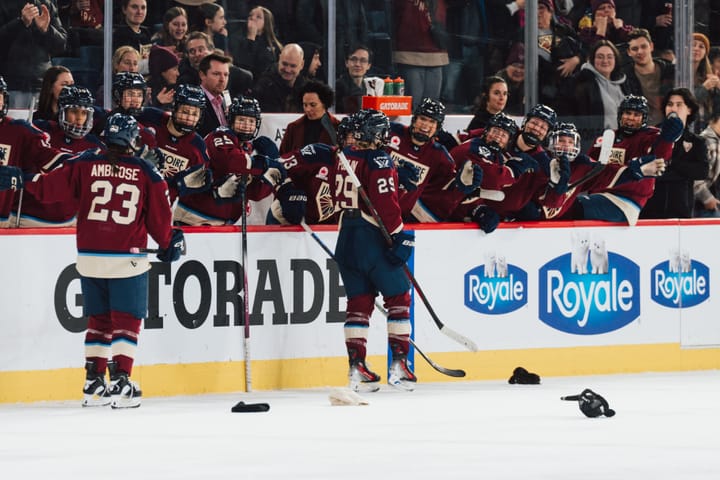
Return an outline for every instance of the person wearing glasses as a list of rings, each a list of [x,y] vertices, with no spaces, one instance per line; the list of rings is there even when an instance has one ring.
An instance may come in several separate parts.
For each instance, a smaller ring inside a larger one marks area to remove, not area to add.
[[[345,63],[346,71],[339,76],[336,82],[336,111],[339,113],[357,113],[361,108],[362,100],[362,96],[367,95],[374,95],[376,91],[373,87],[376,82],[378,87],[382,88],[382,80],[378,77],[366,77],[372,65],[373,53],[369,47],[359,44],[350,48],[349,53],[346,57]]]

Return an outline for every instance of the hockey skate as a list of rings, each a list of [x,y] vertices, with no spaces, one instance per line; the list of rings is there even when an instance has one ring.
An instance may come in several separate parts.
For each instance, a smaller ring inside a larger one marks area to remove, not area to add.
[[[136,408],[140,406],[142,393],[138,384],[128,378],[127,372],[115,372],[115,365],[110,365],[111,379],[110,393],[111,397],[111,406],[113,409],[130,408]]]
[[[105,380],[104,374],[97,373],[95,370],[95,366],[94,362],[86,362],[86,379],[83,391],[84,396],[82,406],[85,407],[106,406],[111,403],[111,399],[110,390]]]
[[[398,389],[408,391],[413,391],[417,382],[417,378],[408,365],[407,357],[404,353],[397,355],[393,355],[393,360],[389,369],[388,380],[388,384]]]
[[[377,392],[379,389],[380,376],[369,369],[363,360],[355,360],[357,361],[351,362],[348,376],[349,378],[349,387],[352,391],[360,393]]]

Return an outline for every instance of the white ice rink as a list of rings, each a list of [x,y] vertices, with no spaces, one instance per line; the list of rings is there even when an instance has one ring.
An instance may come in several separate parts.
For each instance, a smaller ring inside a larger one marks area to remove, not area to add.
[[[502,381],[419,384],[415,393],[398,392],[386,386],[378,393],[364,395],[370,406],[330,406],[327,389],[262,392],[175,398],[147,398],[138,410],[82,409],[78,402],[0,405],[0,478],[5,480],[26,479],[415,479],[566,479],[601,480],[720,479],[720,371],[544,378],[540,386],[511,385]],[[605,397],[617,414],[614,418],[585,418],[575,402],[559,401],[560,396],[578,393],[588,387]],[[266,413],[230,413],[230,409],[237,401],[270,403],[272,409]]]

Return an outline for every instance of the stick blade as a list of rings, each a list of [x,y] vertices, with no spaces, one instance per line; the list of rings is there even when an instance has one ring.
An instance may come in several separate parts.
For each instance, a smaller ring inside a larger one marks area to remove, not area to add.
[[[601,141],[601,148],[598,160],[601,164],[607,164],[609,160],[611,155],[612,149],[615,139],[615,132],[611,129],[606,129],[603,133]]]
[[[481,189],[479,195],[480,198],[488,200],[500,202],[505,199],[505,194],[502,190],[497,190]]]
[[[474,352],[479,351],[479,348],[475,342],[453,330],[445,325],[443,325],[440,329],[441,332],[458,343],[465,347],[469,350]]]

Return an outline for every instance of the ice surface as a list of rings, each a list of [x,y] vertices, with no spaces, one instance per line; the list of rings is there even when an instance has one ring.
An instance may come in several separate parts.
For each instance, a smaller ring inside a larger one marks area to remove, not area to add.
[[[330,406],[327,389],[280,391],[169,398],[146,398],[139,409],[119,411],[108,408],[81,408],[78,402],[0,405],[0,479],[14,479],[314,479],[604,479],[720,479],[720,371],[545,378],[538,386],[511,385],[501,381],[422,384],[412,393],[396,391],[385,385],[380,392],[365,395],[369,406]],[[559,401],[560,396],[579,393],[587,387],[604,396],[618,415],[591,419],[582,415],[576,402]],[[269,413],[230,413],[230,408],[239,401],[270,403]]]

